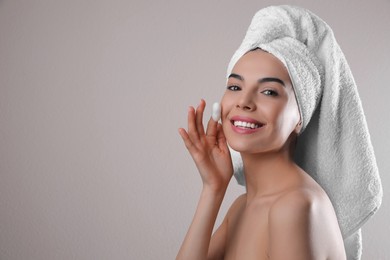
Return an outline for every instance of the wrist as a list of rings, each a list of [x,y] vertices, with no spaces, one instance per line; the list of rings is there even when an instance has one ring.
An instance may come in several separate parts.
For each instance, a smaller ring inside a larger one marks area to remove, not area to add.
[[[224,196],[225,193],[227,189],[228,185],[220,185],[216,186],[214,185],[210,185],[204,184],[202,189],[202,193],[206,193],[210,196]]]

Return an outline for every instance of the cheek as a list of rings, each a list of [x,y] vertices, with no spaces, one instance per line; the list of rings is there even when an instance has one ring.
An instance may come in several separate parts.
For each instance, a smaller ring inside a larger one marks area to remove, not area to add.
[[[293,118],[294,116],[294,120],[298,120],[300,119],[300,115],[298,106],[298,102],[297,102],[295,93],[292,89],[289,93],[288,108],[291,113],[290,113]]]
[[[221,103],[221,111],[222,119],[225,119],[227,115],[231,109],[232,107],[232,103],[228,96],[224,95],[221,100],[220,105]]]
[[[298,113],[297,108],[293,103],[289,103],[278,112],[279,114],[277,121],[278,129],[282,132],[284,136],[289,136],[296,126],[296,125],[299,121],[299,111]]]
[[[286,104],[283,104],[283,102],[272,102],[274,103],[262,104],[264,105],[258,107],[262,114],[264,115],[265,119],[271,123],[273,122],[275,124],[279,124],[280,121],[283,120],[284,115],[286,112]]]
[[[287,109],[289,109],[286,112],[290,118],[291,118],[293,122],[291,123],[295,124],[298,123],[300,119],[300,115],[299,110],[297,103],[295,99],[295,97],[294,97],[289,100],[289,101]]]
[[[291,121],[293,118],[293,114],[291,110],[291,106],[287,103],[289,101],[287,100],[280,100],[280,102],[273,102],[263,106],[261,108],[266,121],[272,126],[273,131],[278,132],[288,132],[291,127]]]
[[[228,116],[232,110],[233,106],[234,108],[233,100],[226,95],[224,95],[221,100],[220,105],[221,103],[221,119],[223,130],[225,133],[229,131],[230,129],[230,121],[228,120]]]

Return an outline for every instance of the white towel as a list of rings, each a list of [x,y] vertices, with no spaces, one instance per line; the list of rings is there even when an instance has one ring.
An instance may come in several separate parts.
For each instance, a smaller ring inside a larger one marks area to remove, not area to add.
[[[348,259],[360,259],[362,245],[361,232],[360,228],[378,209],[381,203],[383,191],[364,113],[355,82],[347,62],[335,38],[332,30],[321,18],[309,11],[299,7],[283,5],[268,7],[260,10],[254,16],[242,43],[234,54],[229,64],[227,72],[227,78],[238,59],[250,50],[258,47],[272,54],[282,61],[288,70],[295,91],[303,125],[298,137],[295,158],[296,163],[316,180],[327,193],[334,206],[343,237]],[[241,155],[229,147],[232,154],[234,169],[234,174],[239,184],[245,185]]]

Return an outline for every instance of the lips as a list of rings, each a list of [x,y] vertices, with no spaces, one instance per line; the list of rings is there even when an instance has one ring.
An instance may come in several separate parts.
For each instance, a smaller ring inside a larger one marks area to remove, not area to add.
[[[243,116],[234,116],[230,118],[231,124],[231,126],[234,132],[241,134],[251,134],[256,132],[263,128],[265,124],[256,120],[255,119]]]

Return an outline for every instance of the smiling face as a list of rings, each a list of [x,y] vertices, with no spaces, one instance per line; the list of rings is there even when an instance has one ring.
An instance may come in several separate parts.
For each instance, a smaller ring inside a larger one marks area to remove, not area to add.
[[[280,150],[287,143],[288,146],[300,130],[300,116],[291,81],[288,73],[284,65],[273,55],[259,49],[249,52],[242,56],[237,62],[233,68],[228,80],[227,87],[221,101],[223,130],[230,147],[237,151],[247,153],[255,153]]]

